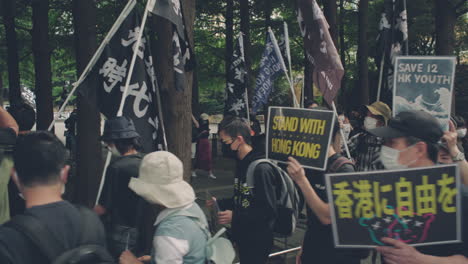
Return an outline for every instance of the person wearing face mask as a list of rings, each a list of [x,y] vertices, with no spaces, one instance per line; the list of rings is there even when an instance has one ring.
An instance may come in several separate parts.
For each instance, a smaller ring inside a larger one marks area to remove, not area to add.
[[[466,137],[467,131],[465,120],[462,116],[453,116],[451,119],[455,126],[457,135],[457,146],[460,151],[465,152],[463,145],[463,139]]]
[[[434,166],[437,162],[438,156],[438,143],[443,136],[448,141],[447,134],[442,131],[440,124],[436,118],[426,112],[413,110],[411,111],[400,112],[395,118],[391,119],[386,127],[381,127],[370,130],[371,133],[384,139],[385,143],[381,150],[381,159],[386,169],[402,169]],[[448,245],[438,245],[416,248],[394,239],[384,237],[383,241],[390,246],[377,247],[377,249],[383,256],[385,263],[416,263],[420,264],[439,263],[467,263],[468,249],[468,232],[467,228],[463,228],[463,243],[456,243]],[[455,161],[459,159],[464,159],[463,155],[457,155],[456,157],[452,157]]]
[[[109,241],[109,248],[113,256],[117,257],[126,249],[132,249],[135,253],[138,239],[137,218],[138,209],[141,204],[142,198],[137,195],[128,188],[129,181],[132,177],[138,178],[139,168],[143,156],[139,151],[141,148],[140,137],[135,128],[133,121],[126,117],[122,116],[106,120],[104,127],[104,131],[101,139],[107,147],[116,157],[112,160],[107,169],[104,183],[100,199],[94,209],[97,214],[102,216],[107,220],[105,223],[108,231]]]
[[[367,111],[364,121],[364,130],[350,138],[348,142],[348,145],[351,156],[355,162],[357,171],[369,171],[380,170],[384,168],[379,158],[381,145],[382,145],[382,139],[371,134],[369,130],[384,126],[386,125],[391,116],[391,110],[384,102],[376,102],[372,104],[365,106]]]
[[[248,167],[252,162],[258,159],[265,158],[264,154],[253,149],[251,141],[252,131],[247,121],[243,119],[235,117],[226,117],[219,125],[219,137],[223,144],[234,153],[236,161],[236,167],[234,183],[234,196],[230,199],[217,200],[221,211],[218,214],[218,223],[223,225],[227,224],[231,224],[232,237],[239,250],[240,262],[244,264],[261,264],[266,262],[273,245],[273,228],[276,206],[269,201],[276,201],[276,172],[271,165],[265,163],[261,163],[256,166],[254,171],[255,191],[253,195],[246,184],[246,175]],[[213,200],[208,200],[207,206],[213,206]]]
[[[305,198],[307,205],[307,230],[304,236],[302,248],[296,258],[296,263],[309,264],[307,263],[326,264],[339,264],[343,263],[352,264],[358,264],[369,255],[369,251],[365,249],[357,249],[335,248],[332,235],[330,206],[329,206],[325,181],[325,173],[349,173],[355,171],[353,163],[348,159],[340,155],[341,145],[341,139],[339,122],[336,119],[332,134],[332,140],[328,150],[327,171],[321,171],[309,169],[305,170],[299,162],[291,156],[289,159],[287,170],[290,176],[301,190]]]
[[[83,207],[78,208],[62,198],[64,187],[67,181],[70,166],[66,164],[68,152],[63,144],[55,135],[45,131],[29,132],[18,138],[13,155],[14,167],[12,174],[12,179],[17,186],[25,200],[26,206],[25,211],[0,227],[0,264],[44,264],[53,263],[53,253],[60,254],[83,245],[82,241],[102,248],[106,247],[105,230],[97,215],[88,209]],[[41,241],[47,241],[52,243],[39,243]],[[45,252],[44,247],[50,249]]]

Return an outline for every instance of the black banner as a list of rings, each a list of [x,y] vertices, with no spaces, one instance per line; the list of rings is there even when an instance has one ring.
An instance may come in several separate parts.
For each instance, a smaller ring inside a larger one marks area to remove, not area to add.
[[[150,152],[156,150],[156,140],[158,136],[159,124],[159,120],[157,116],[156,95],[157,83],[153,65],[153,60],[150,52],[148,40],[143,36],[139,47],[136,47],[137,37],[140,30],[141,19],[136,10],[132,10],[103,51],[87,78],[81,83],[78,91],[85,96],[90,89],[97,89],[98,105],[101,113],[105,115],[107,119],[115,117],[119,108],[133,53],[135,49],[137,53],[136,61],[125,101],[123,111],[123,115],[133,120],[136,128],[142,139],[142,143],[144,152]],[[98,78],[91,78],[96,75]]]
[[[290,156],[298,160],[304,167],[322,170],[326,170],[327,155],[332,135],[331,136],[335,117],[333,111],[322,110],[302,109],[283,107],[269,107],[269,117],[267,128],[266,155],[268,159],[276,160],[279,162],[286,162]]]
[[[247,74],[245,66],[245,63],[242,34],[240,34],[236,42],[232,58],[229,69],[226,88],[225,89],[225,103],[224,116],[229,115],[247,118],[248,114],[247,91]]]
[[[399,240],[412,245],[427,245],[459,242],[461,238],[461,217],[459,189],[459,180],[457,164],[405,170],[365,172],[326,175],[327,190],[329,201],[332,207],[332,220],[333,234],[336,247],[372,247],[384,245],[381,239],[387,237]]]

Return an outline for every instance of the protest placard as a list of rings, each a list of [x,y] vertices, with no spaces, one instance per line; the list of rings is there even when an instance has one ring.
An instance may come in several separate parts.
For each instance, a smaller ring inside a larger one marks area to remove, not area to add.
[[[448,122],[450,118],[451,106],[456,62],[455,57],[429,56],[401,56],[396,58],[395,66],[393,98],[393,115],[395,116],[400,112],[410,110],[424,110],[437,118],[440,122],[443,130],[448,130]]]
[[[461,242],[461,217],[458,168],[456,164],[405,170],[362,172],[339,174],[326,174],[326,180],[328,197],[331,207],[333,235],[336,247],[372,247],[384,245],[381,239],[385,237],[393,238],[412,245],[428,245]]]
[[[284,107],[269,107],[269,116],[267,125],[266,158],[285,163],[290,155],[295,158],[305,167],[321,170],[326,170],[327,155],[332,133],[335,117],[333,111],[323,110],[303,109]]]

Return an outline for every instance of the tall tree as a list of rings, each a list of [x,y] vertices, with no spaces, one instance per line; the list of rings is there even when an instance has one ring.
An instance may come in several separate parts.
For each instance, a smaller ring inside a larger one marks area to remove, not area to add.
[[[162,18],[156,17],[156,32],[158,36],[156,47],[156,65],[157,75],[163,92],[162,97],[166,99],[163,101],[164,113],[168,144],[169,151],[175,154],[184,163],[184,179],[189,182],[191,174],[191,153],[186,151],[191,147],[191,132],[192,94],[193,72],[185,72],[187,82],[183,91],[178,91],[175,89],[173,60],[171,55],[172,53],[172,23]],[[185,18],[185,25],[190,45],[193,47],[193,28],[195,16],[195,1],[184,1],[182,7],[182,11]]]
[[[48,30],[49,24],[48,20],[49,4],[49,0],[32,0],[32,19],[33,23],[32,36],[32,49],[34,57],[35,79],[35,88],[37,112],[37,129],[42,130],[46,130],[53,119],[52,85],[52,79],[50,56],[49,37]]]
[[[100,132],[100,117],[97,106],[97,95],[95,90],[91,89],[91,91],[86,98],[78,95],[78,124],[77,153],[77,175],[74,188],[80,191],[75,191],[75,200],[80,203],[85,204],[90,206],[94,204],[95,195],[98,187],[102,169],[101,145],[99,140]],[[97,47],[96,30],[96,8],[94,0],[73,0],[73,22],[74,26],[77,72],[79,76],[93,55]]]
[[[436,40],[435,47],[436,55],[453,55],[455,46],[455,34],[454,30],[457,19],[458,16],[463,14],[468,11],[466,5],[466,0],[451,0],[453,1],[445,0],[435,0],[435,16],[436,36]]]
[[[247,78],[248,82],[247,86],[250,96],[253,92],[253,88],[252,83],[253,78],[252,73],[251,44],[250,37],[250,11],[249,0],[239,0],[240,4],[240,29],[243,34],[244,45],[245,65],[246,63]]]
[[[226,3],[226,12],[225,16],[226,22],[225,33],[226,31],[225,46],[226,46],[225,51],[225,68],[226,80],[228,79],[228,75],[231,59],[234,49],[233,43],[234,39],[234,1],[232,0],[227,0]]]
[[[358,49],[357,56],[359,76],[359,88],[360,92],[361,104],[369,104],[369,96],[368,73],[368,40],[367,36],[368,24],[368,4],[369,0],[360,0],[358,10],[358,37],[359,35],[358,44]]]
[[[324,14],[328,23],[330,27],[329,30],[334,43],[338,50],[338,36],[337,15],[337,5],[336,0],[323,0],[324,12]]]
[[[17,35],[15,25],[15,1],[7,0],[2,0],[3,19],[5,28],[6,42],[7,48],[8,50],[7,55],[9,90],[9,100],[11,104],[19,103],[21,100],[21,95],[20,78],[19,65],[18,48]]]

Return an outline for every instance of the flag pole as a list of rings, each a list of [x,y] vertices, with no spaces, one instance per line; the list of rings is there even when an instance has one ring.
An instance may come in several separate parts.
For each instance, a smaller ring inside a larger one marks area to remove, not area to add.
[[[128,93],[128,90],[136,61],[136,60],[140,46],[146,22],[148,15],[150,5],[154,6],[156,0],[148,0],[145,9],[140,28],[137,36],[137,40],[135,46],[133,47],[135,47],[130,65],[125,85],[122,96],[122,98],[119,109],[118,108],[117,116],[122,116],[123,112],[124,103]]]
[[[407,32],[408,36],[406,41],[405,42],[405,55],[409,55],[409,32],[407,29]],[[403,6],[404,10],[406,13],[406,17],[408,17],[406,5],[406,0],[403,0]],[[408,19],[407,18],[406,23],[408,23]]]
[[[340,134],[343,141],[344,147],[345,145],[345,150],[348,158],[351,160],[352,160],[352,158],[350,154],[349,149],[346,138],[345,137],[342,129],[340,125]],[[332,103],[332,107],[334,112],[336,116],[336,118],[338,118],[338,114],[334,101]]]
[[[245,74],[244,76],[245,90],[244,94],[246,106],[247,119],[250,125],[250,116],[249,103],[248,96],[247,81],[249,80],[245,80]],[[244,62],[245,65],[245,58],[243,42],[243,33],[241,32],[240,31],[238,41],[239,39],[239,45],[242,59]]]
[[[163,138],[163,142],[164,150],[168,150],[167,138],[166,135],[164,121],[164,116],[162,110],[160,93],[159,88],[159,84],[158,86],[157,80],[155,80],[156,92],[157,107],[158,109],[159,121],[161,124],[162,133]]]
[[[270,27],[269,26],[268,31],[272,40],[273,45],[276,53],[279,58],[280,58],[280,62],[283,69],[288,82],[289,82],[291,91],[292,92],[294,107],[299,108],[299,104],[298,104],[296,96],[294,91],[293,84],[290,78],[289,79],[288,71],[286,68],[283,57],[281,53],[276,39]]]
[[[145,9],[140,28],[138,34],[136,43],[127,77],[125,87],[122,96],[119,109],[116,116],[118,117],[123,115],[123,108],[125,103],[129,85],[132,77],[133,71],[135,65],[136,59],[140,46],[141,40],[143,35],[144,29],[148,15],[148,11],[150,6],[154,6],[156,0],[148,0]],[[107,155],[106,161],[97,195],[95,205],[97,205],[101,196],[102,190],[105,180],[107,169],[110,162],[112,153],[109,151]]]
[[[86,67],[81,74],[77,82],[73,83],[73,88],[60,108],[56,116],[58,117],[63,112],[69,101],[76,91],[78,87],[84,80],[88,75],[91,69],[95,64],[102,53],[105,47],[109,42],[130,12],[135,6],[136,2],[135,0],[130,0],[124,8],[114,24],[104,39],[99,47],[96,51],[91,59],[88,63]],[[56,119],[55,116],[47,130],[50,131],[55,124]]]
[[[385,57],[385,49],[384,49],[381,60],[380,66],[379,77],[378,88],[376,101],[380,101],[381,89],[382,84],[383,72]]]
[[[289,39],[289,35],[288,26],[286,22],[284,22],[284,29],[285,39],[286,55],[288,60],[290,76],[291,80],[295,80],[293,78],[292,67],[290,51]]]

